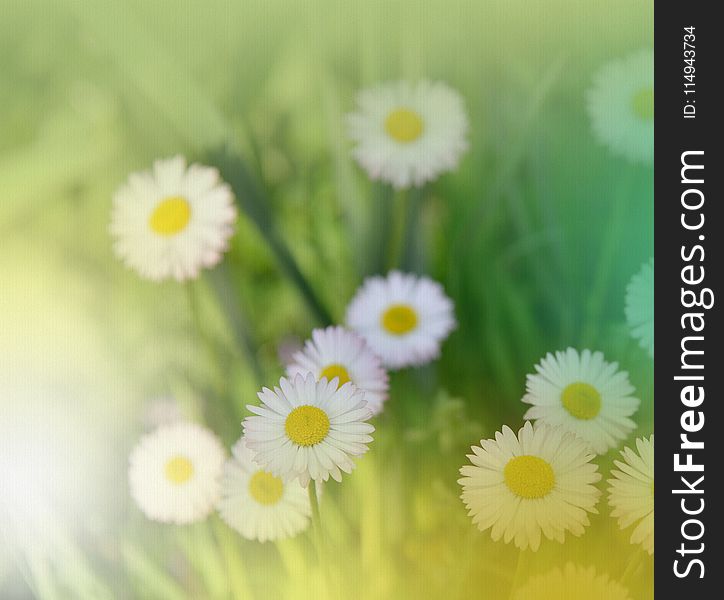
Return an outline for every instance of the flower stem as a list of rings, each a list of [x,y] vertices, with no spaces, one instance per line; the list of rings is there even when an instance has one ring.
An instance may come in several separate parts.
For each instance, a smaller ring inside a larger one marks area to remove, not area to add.
[[[197,282],[188,282],[184,286],[194,329],[200,341],[205,347],[214,370],[214,386],[218,394],[222,393],[222,387],[223,375],[217,348],[203,326],[202,321],[198,295]]]
[[[388,258],[386,266],[388,271],[399,267],[403,256],[407,224],[409,199],[407,189],[397,193],[392,201],[394,202],[392,219],[392,225],[390,229],[390,241],[388,245]]]
[[[621,256],[622,248],[621,240],[624,234],[624,225],[628,217],[629,201],[631,194],[631,190],[636,188],[631,184],[637,175],[630,169],[617,177],[617,190],[613,195],[610,215],[607,221],[608,225],[603,231],[601,239],[597,244],[597,249],[600,249],[597,266],[593,280],[588,288],[590,292],[587,299],[585,309],[587,314],[581,337],[581,342],[584,347],[596,345],[602,320],[601,315],[606,306],[607,291]]]
[[[223,262],[207,275],[230,327],[237,346],[249,365],[259,387],[264,382],[263,370],[258,360],[256,352],[257,345],[254,340],[250,327],[241,309],[240,302],[236,298],[227,266]]]
[[[392,200],[394,203],[391,216],[392,224],[388,227],[390,231],[388,246],[389,254],[387,264],[387,269],[400,268],[407,272],[417,272],[422,270],[420,235],[420,219],[424,192],[423,188],[414,187],[398,192]]]
[[[312,312],[317,320],[321,325],[326,326],[333,324],[333,319],[321,301],[300,269],[287,244],[282,240],[274,228],[273,230],[266,231],[265,235],[267,242],[274,252],[282,270],[297,288],[308,307]]]
[[[532,552],[528,550],[520,550],[518,556],[516,567],[511,585],[509,597],[512,599],[516,590],[520,587],[524,577],[528,574]]]
[[[639,550],[636,550],[629,559],[619,582],[625,586],[628,586],[630,580],[637,572],[643,560],[643,551]]]
[[[387,267],[387,256],[391,239],[394,203],[393,192],[390,186],[377,182],[372,189],[372,212],[369,219],[369,228],[367,244],[371,257],[364,274],[366,275],[382,273]]]
[[[332,571],[332,566],[326,544],[322,529],[318,498],[316,486],[316,482],[313,480],[307,485],[312,514],[312,520],[313,538],[319,566],[324,576],[324,584],[326,588],[326,597],[332,599],[336,599],[335,588]]]
[[[412,188],[408,193],[406,202],[405,227],[403,234],[402,253],[400,266],[404,271],[409,272],[422,273],[423,269],[423,251],[421,224],[422,207],[424,198],[424,188]]]
[[[323,548],[323,537],[317,492],[316,491],[316,483],[312,481],[307,485],[312,514],[312,526],[315,539],[317,543],[317,550],[319,554]],[[318,558],[322,559],[321,554]]]
[[[247,598],[253,595],[249,583],[247,568],[239,547],[237,537],[220,521],[218,517],[214,517],[211,521],[214,537],[219,548],[225,570],[229,588],[234,598]]]

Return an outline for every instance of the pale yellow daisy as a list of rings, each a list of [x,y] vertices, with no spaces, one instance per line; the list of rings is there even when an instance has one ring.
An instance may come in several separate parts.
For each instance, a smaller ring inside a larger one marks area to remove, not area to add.
[[[566,532],[580,537],[589,524],[588,513],[595,513],[600,492],[594,485],[601,477],[596,464],[591,462],[594,456],[586,442],[559,427],[544,425],[534,427],[528,421],[517,435],[507,426],[495,434],[495,439],[481,440],[480,447],[472,446],[473,454],[467,455],[472,464],[460,468],[462,478],[458,480],[463,489],[461,496],[474,522],[482,532],[490,528],[492,540],[514,541],[517,548],[538,550],[542,536],[563,543]]]
[[[592,352],[586,349],[581,352],[569,347],[565,352],[548,353],[535,368],[537,373],[527,375],[527,392],[521,401],[532,405],[525,414],[524,419],[561,427],[572,432],[590,444],[598,454],[603,454],[627,437],[637,426],[631,418],[638,408],[640,400],[632,395],[635,391],[628,378],[628,372],[618,370],[618,362],[608,363],[601,352]]]
[[[605,65],[595,74],[593,84],[587,93],[587,107],[595,136],[613,152],[624,157],[630,161],[650,164],[653,160],[654,146],[654,62],[653,51],[646,49]]]
[[[387,83],[359,92],[357,99],[357,110],[347,117],[349,135],[356,144],[353,154],[358,163],[366,170],[371,179],[387,181],[397,188],[419,187],[443,173],[455,169],[467,147],[468,120],[462,98],[457,92],[442,82],[422,81],[414,85],[406,82]]]
[[[277,540],[292,537],[302,531],[308,526],[311,515],[311,508],[307,492],[297,480],[286,482],[259,467],[254,461],[254,452],[247,447],[243,437],[232,448],[233,456],[225,463],[221,486],[222,488],[218,509],[223,520],[247,539],[257,540],[261,542]]]
[[[618,517],[619,526],[622,530],[636,523],[630,539],[632,544],[640,544],[651,555],[654,551],[654,434],[647,438],[636,439],[636,451],[628,447],[622,450],[623,461],[614,460],[617,470],[611,471],[612,478],[608,480],[609,486],[609,503],[612,508],[611,516]]]
[[[152,170],[131,174],[126,182],[116,193],[113,199],[113,211],[110,229],[114,239],[114,249],[119,258],[145,278],[156,281],[172,278],[180,281],[196,278],[202,268],[212,267],[219,262],[228,245],[237,215],[230,187],[221,180],[215,168],[194,164],[187,167],[184,157],[178,156],[168,159],[155,161]]]
[[[654,258],[643,264],[640,270],[633,276],[626,289],[625,306],[625,316],[632,336],[639,341],[640,346],[646,350],[650,356],[654,357]]]
[[[222,445],[213,433],[197,424],[181,422],[160,426],[153,432],[142,437],[130,456],[129,478],[131,493],[138,506],[149,519],[161,522],[183,524],[202,520],[213,510],[220,492],[219,480],[225,455]]]
[[[545,574],[531,577],[524,585],[513,593],[512,600],[632,600],[626,588],[618,582],[609,578],[607,574],[597,574],[593,567],[585,568],[567,562],[563,570],[556,568]]]

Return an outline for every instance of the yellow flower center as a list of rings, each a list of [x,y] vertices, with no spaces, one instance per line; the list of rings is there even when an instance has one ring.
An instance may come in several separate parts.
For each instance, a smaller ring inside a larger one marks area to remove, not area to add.
[[[390,112],[385,121],[385,129],[389,136],[395,140],[402,143],[408,143],[413,141],[420,137],[424,129],[424,124],[420,115],[416,112],[408,108],[401,107]]]
[[[339,377],[338,388],[351,381],[351,379],[347,370],[343,365],[334,363],[327,366],[320,372],[320,379],[326,377],[330,382],[335,377]]]
[[[194,468],[192,462],[187,458],[183,456],[175,456],[168,461],[165,466],[165,473],[168,480],[175,484],[179,485],[188,481],[194,475]]]
[[[330,428],[330,422],[326,413],[321,409],[314,406],[304,405],[296,408],[291,411],[287,417],[285,423],[285,430],[288,437],[295,443],[301,446],[311,446],[319,443],[325,438]]]
[[[504,468],[504,480],[509,489],[516,495],[522,498],[529,499],[543,498],[550,492],[555,483],[555,474],[550,464],[539,456],[523,455],[511,458]]]
[[[388,332],[395,335],[403,335],[408,333],[417,327],[418,317],[416,312],[411,306],[403,304],[397,304],[389,307],[383,314],[381,319],[383,328]]]
[[[644,88],[635,93],[632,99],[632,109],[635,115],[641,119],[647,121],[653,120],[654,116],[654,89],[650,87],[648,88]]]
[[[599,414],[601,407],[601,395],[594,387],[587,383],[581,382],[576,382],[567,386],[563,391],[561,396],[561,400],[564,407],[572,416],[578,419],[587,420],[593,419]]]
[[[283,483],[281,479],[265,471],[259,470],[250,478],[249,485],[249,492],[253,499],[259,503],[267,506],[275,504],[281,499],[283,492]]]
[[[174,235],[180,232],[188,225],[191,215],[191,208],[189,203],[185,198],[178,196],[172,196],[161,200],[155,208],[149,219],[149,224],[152,230],[156,233],[163,236],[169,236]]]

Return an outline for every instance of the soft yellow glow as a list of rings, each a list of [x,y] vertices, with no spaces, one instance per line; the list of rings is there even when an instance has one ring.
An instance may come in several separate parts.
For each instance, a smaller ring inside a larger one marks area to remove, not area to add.
[[[521,498],[530,499],[542,498],[550,492],[555,483],[555,474],[550,464],[538,456],[522,455],[510,459],[504,469],[504,475],[505,483],[512,492]]]
[[[93,314],[92,305],[97,297],[87,272],[70,261],[60,261],[52,245],[38,243],[38,236],[24,236],[20,234],[8,236],[6,251],[0,261],[4,285],[0,297],[0,403],[0,531],[8,534],[9,543],[20,548],[44,547],[53,529],[58,528],[69,533],[112,518],[120,497],[118,486],[126,474],[120,440],[134,408],[128,400],[135,385],[134,378],[123,372],[114,350],[98,336],[99,321]]]
[[[178,196],[174,196],[165,198],[156,206],[149,219],[149,224],[152,230],[156,233],[163,236],[169,236],[177,234],[184,230],[190,221],[191,215],[191,206],[185,198]]]
[[[46,509],[45,502],[57,497],[63,484],[61,478],[66,467],[61,462],[61,454],[56,453],[56,440],[43,440],[32,434],[32,428],[28,422],[15,421],[7,424],[0,433],[0,473],[2,473],[2,484],[0,488],[0,513],[9,513],[12,517],[23,521],[34,518],[42,510]]]
[[[408,108],[401,107],[390,112],[385,121],[385,129],[389,136],[397,141],[403,143],[408,143],[417,139],[422,135],[424,128],[424,124],[420,115],[416,112]]]
[[[563,391],[561,396],[561,400],[564,407],[573,417],[583,420],[589,420],[594,418],[599,414],[601,407],[601,395],[594,387],[587,383],[583,382],[576,382],[567,386]]]
[[[326,413],[321,409],[314,406],[305,405],[296,408],[290,412],[285,421],[285,431],[289,438],[295,443],[302,446],[311,446],[319,443],[325,438],[330,428],[330,422]]]
[[[391,305],[383,314],[381,321],[384,329],[389,333],[396,335],[403,335],[408,333],[416,328],[418,321],[418,317],[416,312],[411,306],[404,304]]]
[[[0,530],[5,529],[18,545],[29,546],[39,543],[56,527],[69,525],[85,507],[90,487],[88,477],[92,471],[85,458],[93,455],[85,445],[86,439],[83,422],[48,404],[42,407],[32,406],[30,402],[11,407],[2,407],[0,414]],[[22,403],[24,395],[21,391],[13,397]]]

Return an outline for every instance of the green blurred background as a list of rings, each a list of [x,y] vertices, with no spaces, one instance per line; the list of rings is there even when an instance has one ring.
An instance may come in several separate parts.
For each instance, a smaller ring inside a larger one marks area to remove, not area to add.
[[[319,598],[323,582],[305,535],[275,546],[244,541],[216,519],[185,529],[150,524],[134,509],[125,484],[127,453],[142,431],[150,399],[174,394],[187,417],[204,421],[231,446],[257,389],[282,375],[279,353],[306,338],[318,322],[278,263],[254,221],[243,214],[221,272],[227,286],[220,292],[253,345],[251,354],[237,343],[219,299],[218,273],[186,286],[143,282],[114,258],[108,231],[112,193],[131,171],[148,168],[153,159],[179,153],[204,162],[223,145],[242,157],[264,197],[274,225],[335,322],[364,276],[396,266],[438,279],[455,302],[459,328],[444,345],[441,361],[427,368],[395,374],[386,413],[376,420],[377,438],[353,475],[326,490],[321,510],[339,563],[334,567],[348,598],[505,598],[518,552],[474,529],[459,498],[458,473],[470,445],[506,425],[522,426],[525,376],[545,353],[570,346],[600,350],[628,371],[642,401],[635,436],[648,435],[653,427],[652,362],[628,335],[623,312],[625,283],[653,253],[653,170],[615,158],[592,137],[583,96],[599,66],[653,44],[653,2],[518,1],[290,2],[67,1],[27,2],[4,0],[0,28],[0,431],[19,439],[16,464],[53,502],[52,526],[32,516],[4,524],[8,538],[0,551],[0,598]],[[457,171],[426,187],[416,208],[403,215],[399,195],[368,181],[351,159],[342,123],[358,89],[384,80],[443,79],[462,94],[471,120],[470,150]],[[530,567],[536,573],[572,558],[620,577],[632,549],[603,504],[584,538],[544,546]],[[389,224],[406,218],[409,232],[399,256],[394,255]],[[38,446],[55,456],[51,475],[24,461]],[[632,598],[651,597],[651,561],[631,586]],[[599,461],[605,477],[614,452]]]

